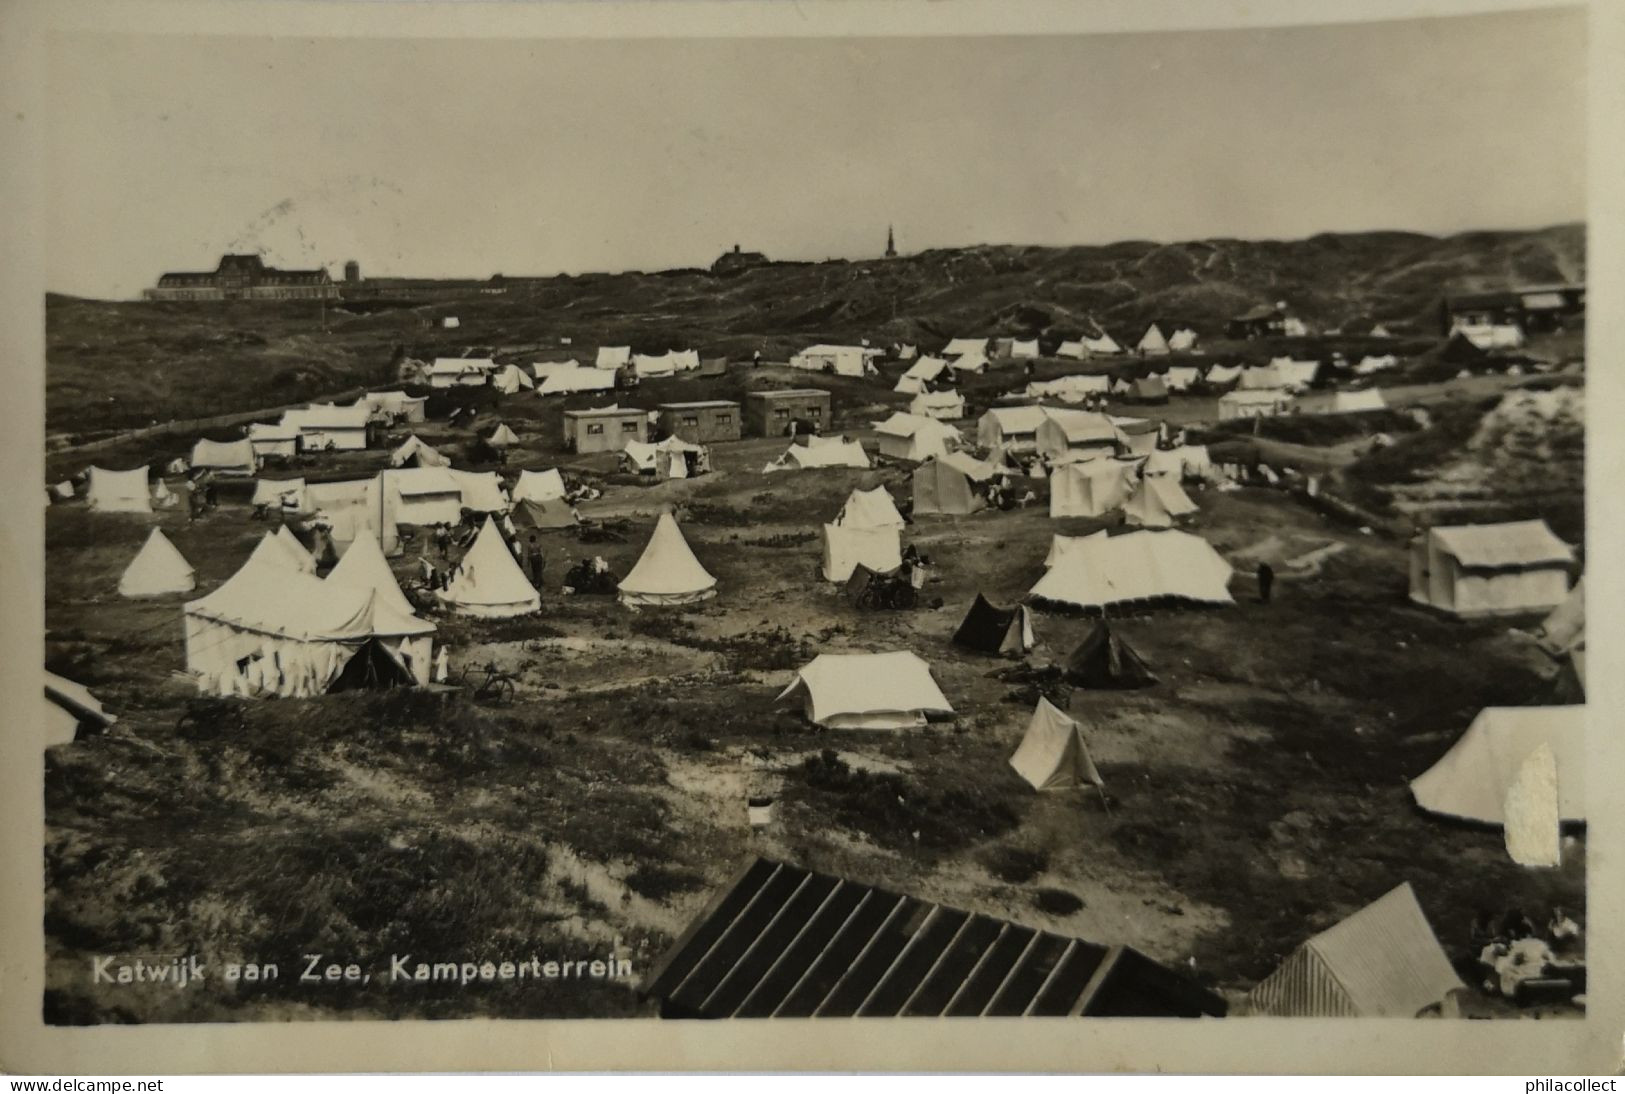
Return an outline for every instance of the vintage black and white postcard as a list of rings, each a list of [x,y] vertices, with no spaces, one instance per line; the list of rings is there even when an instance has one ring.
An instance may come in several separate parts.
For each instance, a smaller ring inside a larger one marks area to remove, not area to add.
[[[1617,937],[1605,891],[1618,763],[1607,605],[1619,595],[1605,475],[1617,461],[1617,206],[1599,198],[1598,35],[1617,35],[1618,12],[1580,5],[431,4],[78,4],[13,7],[14,268],[8,276],[7,770],[6,1067],[588,1067],[1317,1070],[1610,1070],[1618,1061]]]

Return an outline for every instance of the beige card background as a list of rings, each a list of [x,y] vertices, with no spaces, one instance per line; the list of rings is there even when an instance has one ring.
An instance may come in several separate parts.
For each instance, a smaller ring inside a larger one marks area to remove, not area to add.
[[[1625,1017],[1620,910],[1625,908],[1620,856],[1625,800],[1624,682],[1618,674],[1621,618],[1604,606],[1625,604],[1618,484],[1625,482],[1625,279],[1620,258],[1625,252],[1625,1],[1599,0],[1590,6],[1589,423],[1590,765],[1588,859],[1589,1012],[1584,1022],[1321,1021],[1258,1019],[1214,1021],[1040,1020],[706,1023],[642,1021],[512,1021],[366,1022],[47,1028],[39,1020],[43,972],[41,759],[34,719],[41,700],[44,386],[45,136],[51,123],[43,44],[53,29],[138,33],[417,37],[502,37],[952,35],[1078,33],[1363,21],[1555,6],[1490,0],[1159,0],[1099,0],[1075,3],[845,0],[448,3],[309,3],[239,0],[104,3],[93,0],[0,0],[0,407],[0,501],[1,693],[5,698],[0,730],[0,1071],[38,1074],[429,1070],[991,1070],[1028,1071],[1613,1073],[1619,1069]],[[1492,149],[1482,169],[1495,171]]]

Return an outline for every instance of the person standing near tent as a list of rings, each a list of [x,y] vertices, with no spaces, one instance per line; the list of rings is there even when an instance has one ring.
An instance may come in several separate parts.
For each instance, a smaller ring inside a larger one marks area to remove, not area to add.
[[[449,663],[448,646],[441,644],[435,660],[433,674],[433,682],[443,684],[447,683],[449,675]]]
[[[526,552],[529,560],[528,575],[533,586],[540,592],[542,588],[545,568],[545,553],[533,532],[529,536]]]
[[[1261,562],[1257,569],[1257,578],[1260,601],[1265,604],[1270,603],[1275,574],[1272,567],[1266,562]]]
[[[752,368],[760,368],[762,361],[762,354],[760,348],[753,350],[752,359]]]

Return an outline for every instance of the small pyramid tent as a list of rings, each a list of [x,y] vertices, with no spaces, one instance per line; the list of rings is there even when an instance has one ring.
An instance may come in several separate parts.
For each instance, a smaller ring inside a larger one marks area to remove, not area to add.
[[[1064,674],[1066,680],[1079,686],[1092,689],[1133,689],[1151,686],[1157,682],[1156,677],[1138,654],[1102,621],[1095,626],[1068,658]]]
[[[487,444],[497,448],[513,446],[519,443],[519,438],[510,427],[503,423],[498,425],[485,439]]]
[[[391,454],[390,461],[392,467],[444,467],[450,465],[450,460],[413,434]]]
[[[1022,741],[1009,761],[1011,767],[1037,791],[1073,788],[1088,785],[1103,789],[1103,782],[1093,762],[1084,739],[1081,725],[1045,699],[1040,697]]]
[[[119,594],[126,597],[154,596],[188,592],[195,588],[195,575],[192,567],[158,527],[151,530],[144,544],[123,572],[118,585]]]
[[[92,466],[88,468],[87,502],[91,509],[102,512],[133,512],[148,513],[152,512],[147,467],[143,466],[126,471],[114,471]]]
[[[402,592],[376,540],[371,537],[363,536],[356,538],[324,580],[377,592],[376,602],[404,615],[413,615],[417,611]]]
[[[704,569],[694,554],[670,511],[661,513],[645,550],[632,570],[619,584],[619,601],[629,606],[668,605],[692,603],[712,597],[716,591],[716,579]]]
[[[488,516],[473,545],[459,564],[449,586],[435,595],[456,613],[487,618],[506,618],[530,613],[540,609],[540,596],[524,575],[492,518]]]
[[[1254,988],[1249,997],[1251,1013],[1288,1017],[1377,1017],[1414,1018],[1462,986],[1407,882],[1304,943],[1273,973]]]
[[[554,468],[543,471],[522,470],[512,492],[512,497],[516,503],[523,500],[544,501],[564,498],[566,494],[565,484],[559,469]]]
[[[889,528],[901,529],[906,524],[890,493],[882,485],[869,490],[853,489],[833,523],[839,526],[852,529]]]
[[[952,639],[954,645],[988,654],[1021,654],[1032,648],[1035,642],[1030,609],[1024,605],[1001,609],[979,593]]]

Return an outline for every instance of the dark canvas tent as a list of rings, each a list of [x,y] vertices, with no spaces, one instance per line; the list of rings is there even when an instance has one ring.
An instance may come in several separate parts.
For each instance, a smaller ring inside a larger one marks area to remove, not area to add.
[[[414,686],[416,681],[410,672],[375,636],[365,641],[346,663],[331,685],[327,689],[329,693],[357,690],[380,690],[389,688]]]
[[[996,606],[979,593],[952,640],[954,644],[980,652],[994,655],[1006,653],[1020,654],[1031,648],[1034,643],[1030,609],[1021,604],[1008,609]]]
[[[515,503],[510,515],[513,522],[517,527],[551,530],[573,527],[578,523],[572,507],[562,499],[531,500],[526,498]]]
[[[937,514],[950,515],[969,515],[986,507],[986,500],[963,471],[940,459],[929,459],[916,468],[912,475],[913,513],[917,515]]]
[[[1450,338],[1439,354],[1440,360],[1454,364],[1466,365],[1481,364],[1489,357],[1488,353],[1473,342],[1462,331],[1457,331]]]
[[[1065,678],[1070,682],[1086,688],[1103,689],[1130,689],[1146,687],[1157,683],[1156,678],[1144,661],[1104,621],[1095,626],[1068,658],[1065,669]]]

